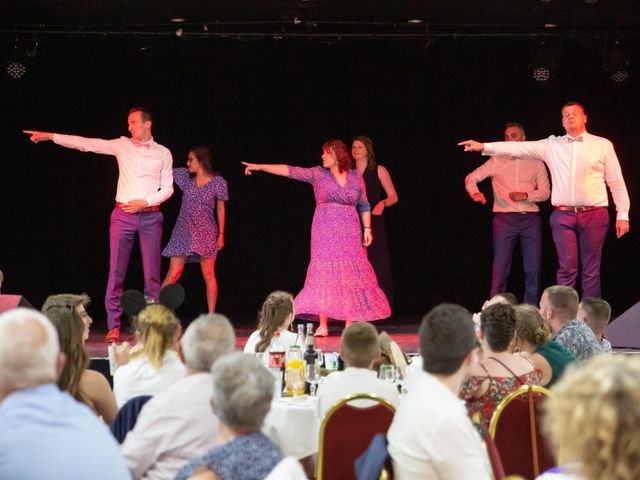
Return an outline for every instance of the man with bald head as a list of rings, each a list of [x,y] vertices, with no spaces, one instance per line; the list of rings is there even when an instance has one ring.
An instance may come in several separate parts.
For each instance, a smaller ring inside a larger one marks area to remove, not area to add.
[[[89,408],[73,399],[67,392],[62,392],[55,383],[65,361],[64,354],[60,352],[57,333],[50,321],[42,314],[34,310],[19,308],[0,314],[0,336],[4,339],[0,354],[0,443],[0,478],[7,479],[27,478],[86,479],[95,478],[130,479],[130,474],[114,439],[107,428]]]
[[[487,201],[483,193],[479,191],[477,184],[486,178],[491,177],[494,201],[493,206],[493,237],[494,257],[492,269],[491,297],[507,291],[507,283],[511,268],[513,254],[516,244],[520,242],[525,278],[525,303],[536,305],[539,299],[539,280],[542,256],[542,245],[541,222],[537,203],[547,200],[550,195],[550,186],[545,166],[541,161],[516,159],[509,156],[494,156],[465,177],[465,188],[473,200],[484,205]],[[505,126],[504,136],[505,142],[522,142],[527,140],[523,126],[517,122],[507,122]]]

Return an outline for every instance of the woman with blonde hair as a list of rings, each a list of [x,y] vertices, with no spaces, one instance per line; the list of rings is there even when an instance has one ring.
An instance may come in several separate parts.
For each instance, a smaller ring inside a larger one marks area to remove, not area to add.
[[[559,467],[537,478],[546,480],[596,480],[600,479],[615,480],[634,480],[640,478],[640,389],[637,382],[640,377],[640,359],[633,355],[620,354],[611,356],[597,356],[579,368],[569,370],[553,389],[553,396],[546,401],[543,426],[555,452]]]
[[[539,385],[549,388],[559,379],[568,365],[576,361],[574,355],[563,346],[551,339],[550,328],[538,309],[530,305],[523,304],[515,307],[516,313],[516,336],[515,347],[535,365],[541,371],[542,375]]]
[[[180,323],[171,309],[161,304],[151,304],[141,310],[136,319],[135,324],[138,343],[131,351],[127,342],[123,343],[116,357],[117,369],[114,375],[114,392],[118,406],[122,406],[127,400],[140,395],[155,395],[163,392],[176,381],[184,377],[186,373],[186,369],[179,357],[177,351],[177,344],[181,331]]]
[[[258,329],[251,334],[246,343],[244,349],[244,353],[253,353],[268,352],[276,332],[280,332],[280,338],[285,348],[297,342],[298,338],[296,334],[288,331],[294,319],[294,310],[293,297],[290,293],[282,291],[274,291],[269,294],[265,300],[261,308],[258,319]]]
[[[61,294],[48,297],[43,306],[42,312],[52,323],[57,330],[61,351],[65,354],[66,360],[64,367],[58,379],[58,385],[61,390],[65,390],[78,401],[85,404],[90,408],[107,423],[111,423],[119,411],[111,388],[106,378],[99,372],[88,369],[89,359],[84,347],[85,342],[88,338],[89,326],[92,321],[84,307],[90,303],[90,299],[87,295]]]

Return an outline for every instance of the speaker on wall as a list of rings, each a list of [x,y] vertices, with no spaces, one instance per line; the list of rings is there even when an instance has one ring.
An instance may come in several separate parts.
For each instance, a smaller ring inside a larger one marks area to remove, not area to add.
[[[638,302],[614,320],[605,328],[604,335],[611,343],[613,347],[640,349],[640,302]]]

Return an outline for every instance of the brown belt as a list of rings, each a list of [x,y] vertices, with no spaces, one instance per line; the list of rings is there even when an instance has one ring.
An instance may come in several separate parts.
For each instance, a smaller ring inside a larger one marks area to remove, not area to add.
[[[608,207],[600,206],[554,206],[554,209],[558,211],[564,211],[568,212],[581,213],[601,208],[606,208]]]
[[[155,205],[153,206],[149,206],[144,208],[137,213],[156,212],[160,211],[160,205]],[[127,205],[127,204],[119,202],[116,202],[115,205],[116,207],[121,208]]]

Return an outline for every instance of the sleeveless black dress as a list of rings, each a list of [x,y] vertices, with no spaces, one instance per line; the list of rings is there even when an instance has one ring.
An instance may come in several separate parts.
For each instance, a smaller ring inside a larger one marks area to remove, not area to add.
[[[383,215],[374,215],[371,213],[371,225],[373,238],[373,242],[367,249],[368,258],[375,272],[379,286],[385,294],[389,303],[393,307],[393,287],[391,267]],[[371,170],[366,169],[363,174],[366,190],[368,200],[371,205],[372,210],[379,201],[383,199],[385,193],[378,176],[377,167]]]

